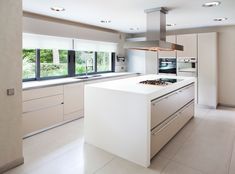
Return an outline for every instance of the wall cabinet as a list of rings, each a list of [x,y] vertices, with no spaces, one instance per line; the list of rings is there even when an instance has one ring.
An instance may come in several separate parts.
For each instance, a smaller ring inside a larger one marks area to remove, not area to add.
[[[159,58],[176,58],[176,51],[158,51],[158,54]],[[166,37],[166,41],[172,43],[176,43],[176,36],[174,35],[169,35],[167,36]]]
[[[69,120],[78,118],[83,117],[84,99],[84,83],[74,83],[76,84],[72,84],[64,85],[64,118],[65,120]]]
[[[218,69],[217,62],[217,33],[200,33],[202,34],[198,34],[198,104],[208,106],[216,109],[218,101],[217,96],[218,95],[217,88],[218,84],[217,79],[217,73]]]
[[[183,45],[184,47],[184,51],[177,51],[177,56],[178,58],[185,57],[196,57],[197,59],[197,34],[186,34],[184,35],[177,35],[177,44]]]

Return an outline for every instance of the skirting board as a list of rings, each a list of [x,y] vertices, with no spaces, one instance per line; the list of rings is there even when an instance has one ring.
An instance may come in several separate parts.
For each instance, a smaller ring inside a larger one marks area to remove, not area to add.
[[[220,103],[219,102],[219,106],[224,107],[226,107],[235,108],[235,105],[226,104]]]
[[[23,164],[24,162],[24,158],[22,157],[23,158],[19,158],[2,166],[0,166],[0,174],[2,174],[7,171],[16,167]]]
[[[217,109],[218,105],[216,107],[204,105],[197,104],[198,107],[204,109]]]

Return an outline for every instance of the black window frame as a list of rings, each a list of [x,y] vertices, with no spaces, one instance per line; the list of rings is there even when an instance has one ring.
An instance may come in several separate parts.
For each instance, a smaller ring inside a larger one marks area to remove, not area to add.
[[[36,51],[36,62],[35,67],[36,65],[35,72],[36,70],[35,75],[36,77],[34,78],[22,79],[23,82],[35,81],[39,81],[57,79],[63,78],[74,77],[82,76],[86,75],[86,73],[80,74],[76,74],[75,69],[76,64],[75,63],[75,57],[76,51],[74,50],[68,50],[68,75],[64,76],[54,76],[44,77],[40,77],[40,66],[40,49],[35,49]],[[97,51],[95,51],[95,63],[94,61],[95,67],[94,66],[95,70],[94,72],[87,73],[88,75],[101,74],[115,72],[115,58],[116,54],[115,52],[111,52],[111,70],[109,71],[102,71],[98,72],[97,69]]]

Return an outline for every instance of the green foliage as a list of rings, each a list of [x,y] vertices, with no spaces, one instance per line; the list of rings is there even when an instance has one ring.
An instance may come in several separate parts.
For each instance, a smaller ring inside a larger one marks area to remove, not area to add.
[[[111,56],[109,52],[98,52],[97,55],[97,69],[99,72],[106,71],[110,71],[111,69]]]
[[[43,63],[52,63],[53,61],[53,50],[49,49],[41,49],[40,52],[40,62]]]
[[[22,53],[22,57],[25,62],[31,63],[35,63],[36,61],[36,50],[34,49],[23,49]]]

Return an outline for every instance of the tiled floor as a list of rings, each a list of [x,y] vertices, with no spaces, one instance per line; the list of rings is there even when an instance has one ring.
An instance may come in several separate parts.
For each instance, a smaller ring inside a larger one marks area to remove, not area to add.
[[[144,168],[96,148],[88,144],[84,144],[83,133],[83,119],[76,121],[40,134],[24,140],[24,150],[25,164],[6,173],[9,174],[79,174],[84,173],[89,174],[93,173],[102,174],[186,174],[235,174],[235,146],[234,142],[235,132],[235,109],[227,108],[220,108],[217,110],[197,109],[195,118],[190,121],[160,152],[153,160],[150,168]]]

